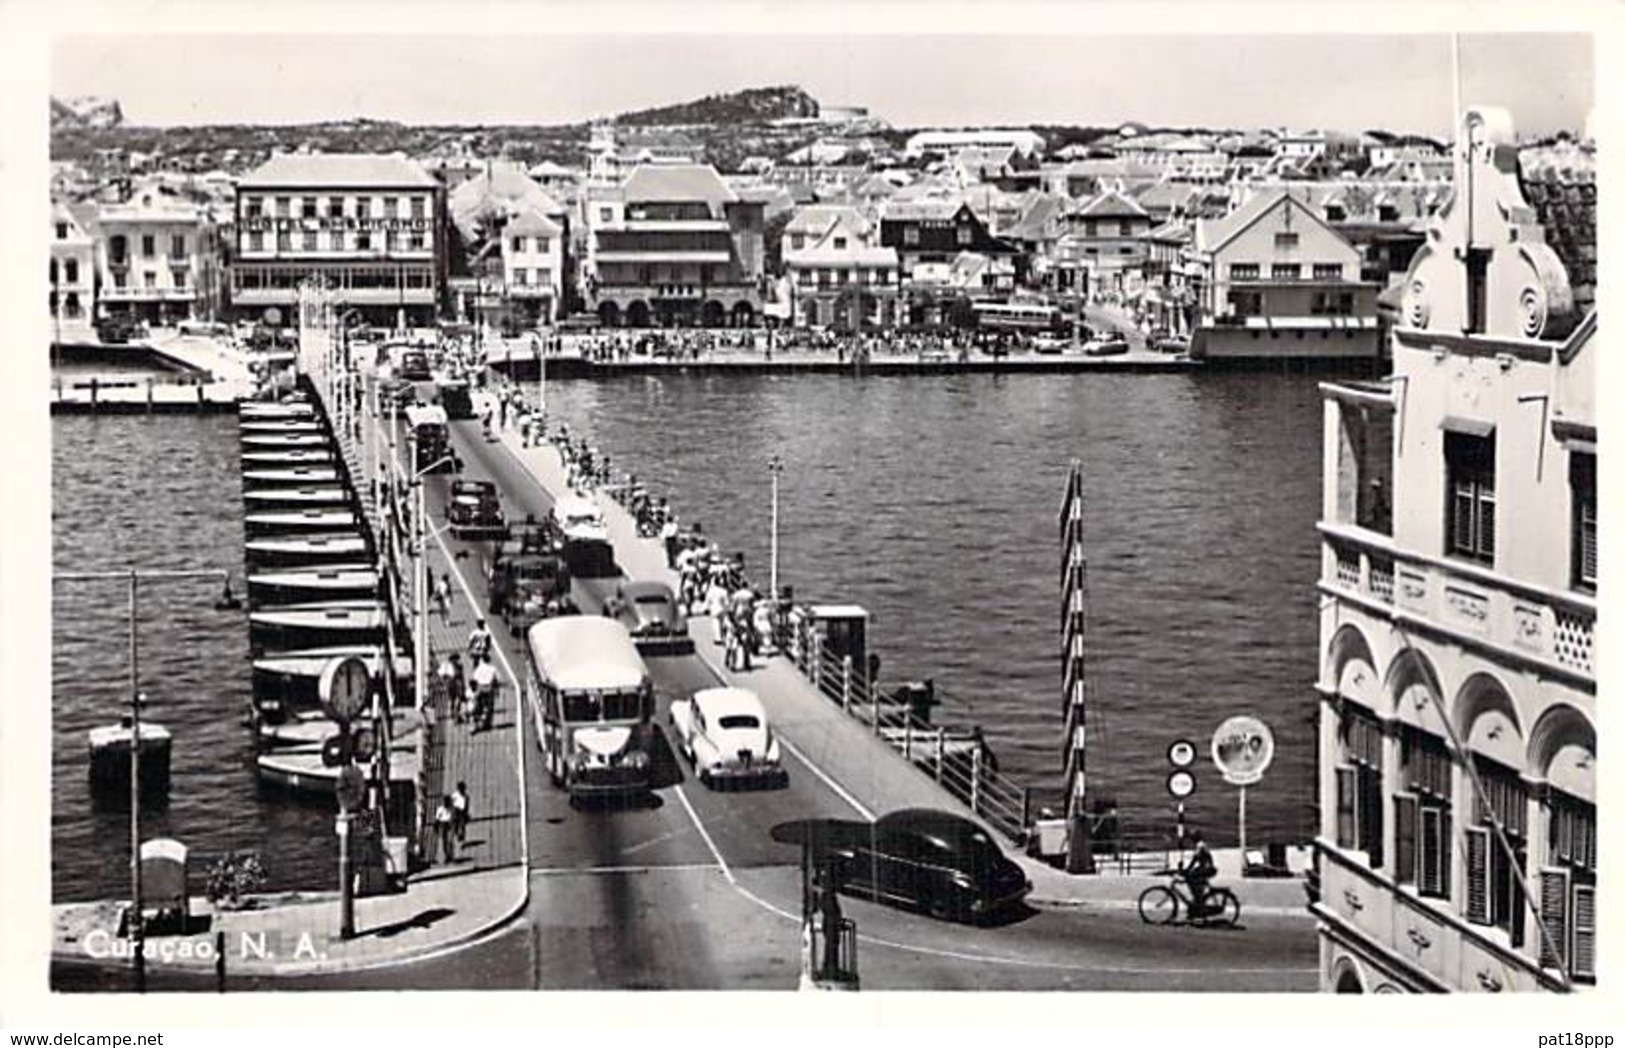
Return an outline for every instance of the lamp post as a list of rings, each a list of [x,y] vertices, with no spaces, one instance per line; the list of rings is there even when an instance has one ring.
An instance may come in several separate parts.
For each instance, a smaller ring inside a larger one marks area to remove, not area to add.
[[[775,455],[770,460],[768,466],[771,479],[771,523],[770,546],[770,587],[773,599],[777,601],[780,593],[779,582],[779,485],[784,466],[780,456]]]
[[[143,938],[143,898],[140,856],[140,742],[141,728],[140,709],[142,698],[139,689],[139,654],[137,624],[138,584],[141,579],[219,578],[226,581],[228,597],[230,573],[219,569],[191,570],[157,570],[128,569],[113,571],[83,572],[58,572],[53,574],[53,581],[76,582],[120,580],[128,583],[130,742],[129,768],[130,812],[129,816],[131,893],[132,906],[129,930],[137,992],[146,992]],[[236,601],[223,598],[219,606],[223,611],[235,606]]]

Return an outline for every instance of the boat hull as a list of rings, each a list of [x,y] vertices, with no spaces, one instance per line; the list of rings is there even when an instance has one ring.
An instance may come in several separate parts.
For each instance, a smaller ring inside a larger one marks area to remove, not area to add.
[[[358,532],[336,532],[297,536],[269,536],[250,539],[245,545],[245,555],[251,570],[259,568],[311,566],[362,561],[370,556],[365,539]]]
[[[245,515],[245,529],[251,535],[290,534],[313,532],[317,533],[354,528],[358,523],[355,514],[345,509],[306,509],[293,510],[253,511]]]
[[[353,599],[376,596],[379,590],[379,579],[376,571],[363,562],[301,571],[265,572],[248,576],[249,598],[256,607],[330,600]]]
[[[307,509],[339,509],[349,506],[350,496],[346,489],[337,485],[318,487],[299,487],[288,485],[256,486],[244,492],[243,499],[249,513],[292,511]]]
[[[251,484],[260,489],[279,487],[302,487],[316,485],[336,484],[340,479],[338,470],[330,465],[293,465],[280,468],[251,468],[244,471],[243,478],[245,485]]]
[[[327,601],[318,605],[290,605],[266,609],[250,613],[250,646],[257,651],[290,651],[321,646],[382,644],[388,623],[387,612],[381,603],[374,601]]]
[[[249,467],[283,467],[301,465],[331,465],[334,461],[334,455],[330,449],[270,449],[250,448],[243,451],[241,458],[243,463]]]

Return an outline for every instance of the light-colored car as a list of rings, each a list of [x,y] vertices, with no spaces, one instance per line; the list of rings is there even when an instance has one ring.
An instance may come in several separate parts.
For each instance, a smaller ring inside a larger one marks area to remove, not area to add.
[[[670,586],[662,582],[648,581],[628,581],[620,586],[606,606],[606,612],[622,622],[639,645],[682,645],[688,641],[687,621]]]
[[[1107,336],[1102,338],[1092,339],[1083,347],[1084,356],[1099,357],[1120,355],[1128,353],[1130,348],[1126,340],[1115,336]]]
[[[788,777],[781,763],[779,745],[772,731],[759,698],[748,689],[723,687],[698,690],[689,701],[677,700],[671,704],[670,717],[677,739],[678,749],[694,768],[702,783],[714,789],[723,784],[763,783],[784,786]]]

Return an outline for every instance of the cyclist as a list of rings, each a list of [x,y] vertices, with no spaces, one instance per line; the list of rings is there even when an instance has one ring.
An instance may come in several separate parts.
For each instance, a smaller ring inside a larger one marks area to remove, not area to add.
[[[1216,873],[1216,865],[1202,836],[1198,834],[1193,837],[1194,850],[1189,860],[1178,869],[1191,892],[1191,917],[1196,918],[1207,916],[1207,897],[1210,884]]]

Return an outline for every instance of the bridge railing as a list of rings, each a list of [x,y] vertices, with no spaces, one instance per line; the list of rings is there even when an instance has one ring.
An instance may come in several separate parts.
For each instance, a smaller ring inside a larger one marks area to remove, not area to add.
[[[952,728],[931,723],[909,703],[885,694],[877,681],[870,681],[863,667],[854,664],[850,658],[837,658],[820,644],[804,647],[810,656],[800,668],[820,691],[921,771],[929,775],[975,815],[1016,843],[1026,844],[1034,815],[1031,789],[1000,773],[978,729]]]

